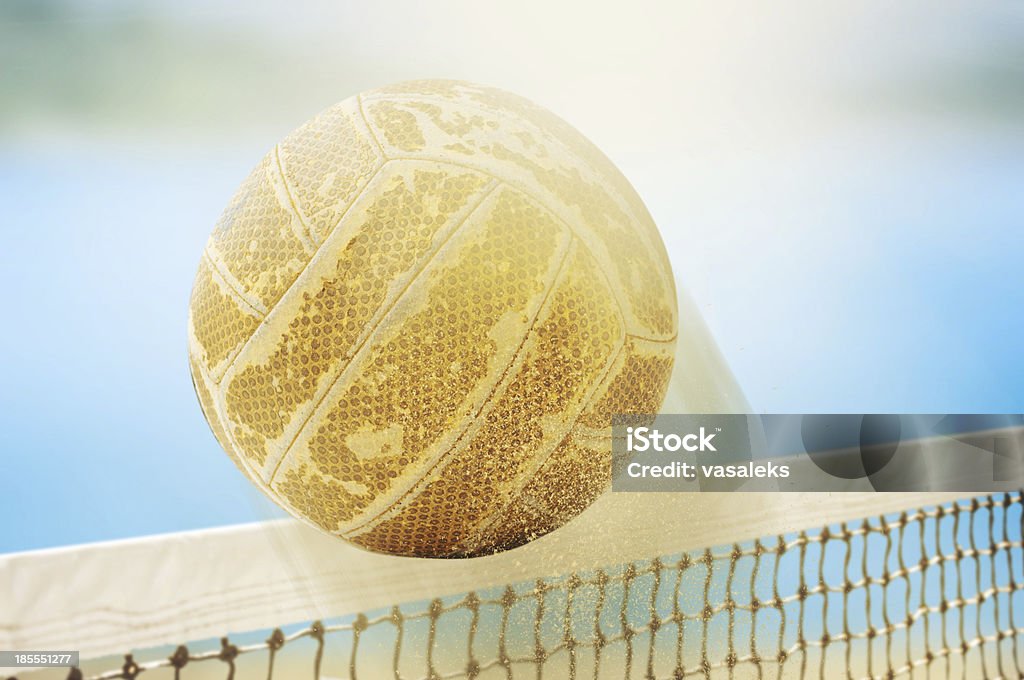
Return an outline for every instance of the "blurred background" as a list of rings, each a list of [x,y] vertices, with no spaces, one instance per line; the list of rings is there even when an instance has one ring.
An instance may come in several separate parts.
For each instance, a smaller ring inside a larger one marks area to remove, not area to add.
[[[1012,2],[676,3],[477,2],[355,2],[0,0],[0,197],[3,209],[0,284],[6,295],[0,366],[0,553],[264,519],[278,513],[232,466],[205,426],[185,365],[187,302],[196,265],[209,231],[238,184],[275,141],[323,108],[362,90],[407,78],[463,78],[515,91],[560,114],[600,146],[632,181],[662,230],[678,279],[698,304],[756,412],[1021,412],[1024,406],[1024,5]]]

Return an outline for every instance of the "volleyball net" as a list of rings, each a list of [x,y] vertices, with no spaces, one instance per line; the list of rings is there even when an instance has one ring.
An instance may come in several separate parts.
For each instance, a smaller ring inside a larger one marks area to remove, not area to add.
[[[827,522],[814,528],[784,530],[793,523],[772,512],[779,533],[594,566],[597,554],[578,553],[579,569],[566,569],[574,560],[563,553],[553,564],[536,556],[570,549],[573,538],[538,549],[469,561],[429,561],[366,555],[361,563],[335,564],[332,586],[282,572],[279,577],[305,593],[309,603],[344,609],[342,602],[359,598],[359,586],[377,572],[384,592],[434,592],[438,595],[294,625],[239,631],[238,626],[271,615],[274,592],[261,605],[246,588],[229,589],[189,605],[168,595],[169,616],[145,612],[97,612],[55,635],[55,627],[43,628],[66,648],[87,637],[87,622],[121,617],[136,633],[155,641],[170,634],[158,621],[175,617],[196,617],[197,630],[208,630],[222,612],[224,638],[189,644],[162,644],[121,657],[106,655],[84,662],[80,670],[54,669],[17,674],[18,678],[368,678],[440,679],[445,678],[768,678],[1021,677],[1024,565],[1022,495],[1016,492],[832,520],[877,505],[889,509],[904,495],[854,495],[855,501],[805,494],[798,500],[750,495],[737,525],[751,523],[770,506]],[[639,554],[678,538],[683,544],[699,540],[702,512],[696,507],[690,533],[671,524],[683,517],[675,513],[646,518],[662,528],[630,542],[622,525],[604,524],[624,551]],[[325,558],[316,548],[293,537],[307,531],[282,522],[263,535],[315,560]],[[396,560],[406,582],[386,584],[397,572],[373,567],[376,559]],[[541,573],[546,566],[556,574],[499,582],[512,574]],[[476,579],[482,587],[453,591],[460,578]],[[231,545],[230,531],[201,538]],[[149,557],[159,564],[159,537],[150,543]],[[596,527],[584,520],[576,530],[581,536]],[[456,580],[436,578],[454,569]],[[116,573],[125,563],[107,565]]]
[[[80,650],[81,668],[0,669],[18,680],[94,679],[201,680],[253,678],[379,680],[503,679],[860,678],[932,677],[1003,678],[1021,677],[1024,565],[1022,494],[1003,493],[965,500],[960,493],[611,493],[606,493],[568,525],[512,551],[468,560],[415,559],[368,553],[291,519],[0,556],[0,650]],[[746,413],[751,412],[691,300],[682,294],[680,318],[687,331],[679,337],[675,370],[663,410],[668,413]]]

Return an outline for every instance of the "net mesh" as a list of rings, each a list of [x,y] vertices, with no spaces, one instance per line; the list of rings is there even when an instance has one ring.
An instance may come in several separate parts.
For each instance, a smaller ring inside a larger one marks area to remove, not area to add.
[[[167,655],[146,661],[127,655],[119,668],[105,672],[72,669],[69,678],[128,679],[141,676],[174,678],[309,677],[438,680],[445,678],[880,678],[911,677],[1022,678],[1020,659],[1024,619],[1024,602],[1020,601],[1024,572],[1022,494],[991,496],[619,565],[612,567],[409,604],[292,629],[224,639],[205,648],[180,646]]]

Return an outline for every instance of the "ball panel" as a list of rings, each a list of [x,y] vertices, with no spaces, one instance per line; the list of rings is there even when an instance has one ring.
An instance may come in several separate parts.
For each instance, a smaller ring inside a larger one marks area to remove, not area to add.
[[[608,379],[595,394],[592,404],[580,418],[578,425],[611,437],[611,419],[613,415],[630,413],[647,414],[657,413],[667,392],[674,365],[675,342],[654,342],[630,336],[613,372],[609,373]]]
[[[232,359],[258,326],[262,317],[233,292],[204,258],[200,263],[192,291],[190,303],[190,329],[195,341],[192,358],[201,361],[206,368],[216,375]]]
[[[422,151],[426,146],[426,140],[414,114],[390,101],[381,101],[373,104],[368,110],[373,129],[378,132],[377,138],[381,139],[386,148],[392,148],[397,153]]]
[[[275,186],[281,175],[273,154],[268,154],[243,184],[215,228],[207,247],[212,257],[221,262],[242,287],[262,304],[264,310],[273,306],[309,260],[308,246],[300,236],[302,227],[287,198],[281,196]]]
[[[484,530],[476,540],[504,549],[525,531],[529,536],[536,537],[568,521],[585,508],[610,485],[611,451],[611,417],[617,413],[652,413],[658,411],[667,389],[673,362],[672,343],[659,343],[629,337],[616,357],[613,366],[590,397],[589,404],[577,420],[571,432],[537,472],[526,479],[519,494],[509,501],[508,507],[493,509]]]
[[[552,125],[559,119],[520,98],[499,91],[458,83],[407,83],[362,95],[370,125],[389,157],[439,158],[481,169],[521,189],[561,217],[606,265],[608,274],[616,279],[615,290],[633,333],[656,339],[671,339],[676,333],[677,309],[664,301],[676,298],[668,260],[656,228],[642,204],[636,193],[598,150],[578,133],[567,134],[568,124]]]
[[[638,228],[648,232],[653,241],[660,242],[660,235],[642,201],[630,183],[600,149],[572,126],[550,111],[524,98],[509,92],[468,82],[449,80],[426,80],[401,82],[365,93],[362,97],[368,100],[378,99],[417,100],[421,102],[446,101],[453,103],[462,111],[468,105],[490,111],[489,117],[506,118],[511,110],[519,120],[576,155],[583,165],[594,170],[605,180],[616,195],[627,203]]]
[[[442,457],[470,425],[515,357],[567,247],[570,236],[559,224],[513,191],[499,188],[479,207],[406,292],[330,391],[298,438],[271,484],[287,504],[301,508],[313,521],[332,532],[344,531],[363,514],[374,516],[388,507]],[[394,444],[367,454],[353,449],[353,438],[398,427],[399,433],[389,438]]]
[[[200,363],[192,356],[189,362],[192,381],[203,413],[216,439],[236,466],[245,473],[246,471],[235,451],[233,446],[224,429],[211,392],[211,381],[202,369]]]
[[[625,336],[622,321],[604,278],[589,254],[576,244],[572,249],[523,347],[524,360],[481,415],[482,425],[467,442],[456,447],[408,494],[388,510],[385,521],[365,524],[344,536],[366,548],[391,553],[438,557],[493,552],[495,545],[469,543],[479,523],[517,494],[522,479],[529,479],[566,435],[620,349]]]
[[[489,551],[500,551],[517,547],[555,530],[574,518],[593,503],[611,484],[609,459],[610,439],[590,439],[578,441],[568,436],[555,450],[505,511],[493,515],[494,522],[488,525],[473,539],[476,545],[488,547]]]
[[[576,425],[539,469],[527,477],[522,489],[503,507],[493,509],[480,534],[474,537],[475,544],[494,550],[509,549],[540,536],[565,524],[589,506],[611,484],[611,417],[619,413],[657,413],[668,387],[673,363],[672,343],[654,343],[630,337],[616,358],[615,365],[591,398],[591,404],[577,421]]]
[[[561,119],[529,100],[510,92],[465,81],[435,79],[431,80],[406,81],[379,88],[363,94],[363,99],[410,99],[424,101],[445,101],[457,103],[461,106],[467,106],[484,109],[491,112],[490,118],[504,118],[509,116],[509,112],[514,112],[515,117],[537,129],[550,130],[557,136],[568,138],[574,136],[589,144],[587,140]]]
[[[315,242],[322,243],[338,223],[353,200],[367,184],[383,162],[382,158],[371,134],[363,122],[357,101],[353,98],[329,108],[287,136],[278,146],[283,176]]]
[[[228,419],[236,426],[239,447],[261,468],[273,467],[337,376],[344,370],[360,345],[427,262],[480,201],[491,185],[489,179],[475,172],[433,164],[408,162],[386,166],[374,179],[283,300],[272,309],[267,321],[224,379]]]
[[[228,423],[237,449],[252,469],[254,476],[261,477],[260,470],[267,465],[269,454],[268,441],[250,428],[234,423]]]

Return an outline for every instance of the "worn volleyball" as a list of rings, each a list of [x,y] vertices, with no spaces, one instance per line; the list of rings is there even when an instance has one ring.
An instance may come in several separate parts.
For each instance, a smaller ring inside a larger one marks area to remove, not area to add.
[[[601,152],[568,124],[525,99],[492,88],[454,81],[417,81],[369,91],[329,108],[287,136],[264,157],[240,187],[213,230],[200,261],[188,311],[191,376],[203,411],[223,449],[255,484],[292,515],[371,551],[423,557],[469,557],[513,548],[560,527],[587,507],[611,482],[611,415],[657,412],[672,374],[678,312],[672,271],[656,226],[633,188]]]

